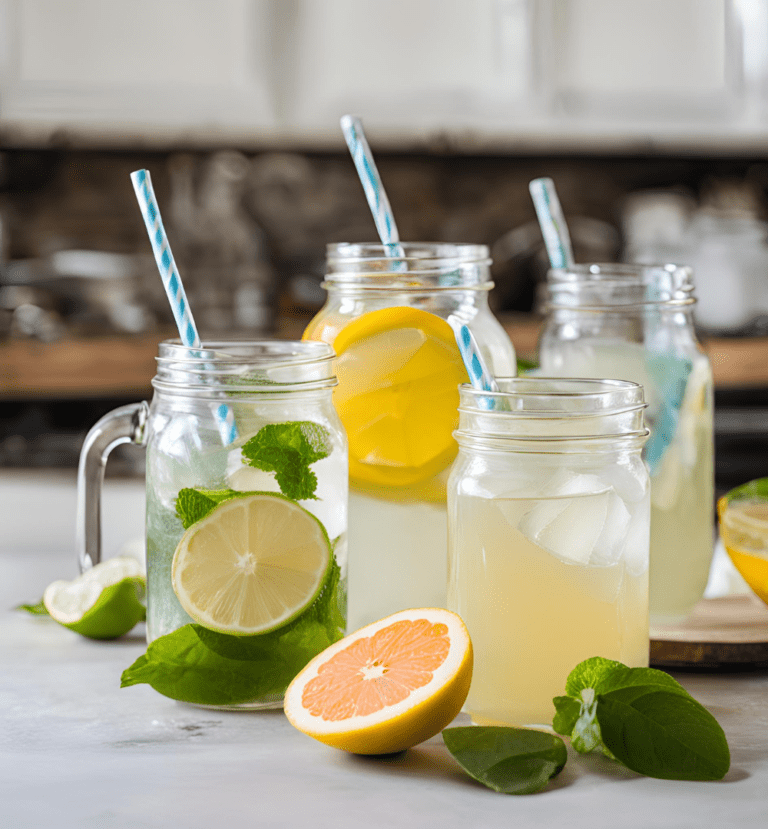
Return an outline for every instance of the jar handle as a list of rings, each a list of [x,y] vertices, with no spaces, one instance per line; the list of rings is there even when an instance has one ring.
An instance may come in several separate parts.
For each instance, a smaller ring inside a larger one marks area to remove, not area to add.
[[[138,445],[144,445],[146,441],[146,426],[149,408],[146,401],[117,408],[103,416],[88,432],[81,450],[78,473],[76,529],[76,542],[80,571],[83,572],[101,561],[101,494],[107,457],[115,446],[129,442]]]

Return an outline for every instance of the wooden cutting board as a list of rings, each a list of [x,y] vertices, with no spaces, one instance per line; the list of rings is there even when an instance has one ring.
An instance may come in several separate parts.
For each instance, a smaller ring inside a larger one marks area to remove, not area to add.
[[[650,662],[652,667],[720,671],[768,668],[768,606],[751,594],[701,600],[690,617],[678,626],[666,628],[651,627]]]

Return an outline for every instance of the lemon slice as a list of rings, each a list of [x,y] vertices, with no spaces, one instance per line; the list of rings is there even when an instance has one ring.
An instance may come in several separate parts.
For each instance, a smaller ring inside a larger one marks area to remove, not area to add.
[[[300,731],[326,744],[358,754],[386,754],[404,750],[432,737],[448,725],[459,712],[467,696],[472,676],[473,653],[469,635],[461,618],[448,610],[430,608],[401,611],[364,627],[332,645],[312,660],[295,678],[285,693],[284,710],[290,722]]]
[[[143,567],[137,560],[130,557],[119,556],[97,564],[72,581],[58,580],[49,585],[44,592],[43,602],[50,616],[60,624],[86,637],[96,639],[113,639],[125,634],[145,618],[145,607],[142,601],[146,591],[146,581]]]
[[[428,480],[447,466],[455,456],[456,446],[452,434],[458,423],[459,384],[467,382],[468,377],[450,324],[434,314],[412,307],[391,307],[363,314],[342,328],[332,343],[338,358],[334,367],[339,381],[333,400],[348,436],[351,482],[361,485],[408,486]]]
[[[206,628],[237,635],[261,634],[280,627],[300,615],[318,596],[331,563],[331,547],[326,531],[318,519],[294,502],[281,495],[263,492],[231,499],[223,502],[185,532],[175,552],[172,565],[172,585],[181,605],[190,616]]]
[[[768,478],[752,481],[733,490],[718,500],[719,530],[724,546],[735,567],[756,595],[768,605]]]

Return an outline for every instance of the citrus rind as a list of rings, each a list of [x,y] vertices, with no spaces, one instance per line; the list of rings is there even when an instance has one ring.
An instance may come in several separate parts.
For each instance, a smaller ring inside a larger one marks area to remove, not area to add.
[[[362,628],[330,646],[311,661],[296,677],[287,689],[284,701],[284,711],[291,724],[302,732],[327,745],[354,753],[372,755],[396,753],[416,745],[436,735],[452,721],[460,711],[468,694],[472,675],[473,653],[470,637],[462,620],[455,613],[439,608],[424,608],[401,611]],[[361,640],[371,639],[378,633],[402,621],[419,622],[424,620],[434,626],[445,626],[450,645],[444,660],[433,672],[429,682],[413,690],[403,699],[371,713],[355,714],[336,720],[311,712],[306,691],[321,673],[324,666]]]
[[[250,636],[271,632],[292,622],[314,602],[324,586],[333,556],[331,544],[324,526],[316,517],[293,500],[275,492],[249,492],[222,502],[185,532],[174,554],[171,577],[174,591],[183,609],[195,621],[207,629],[233,635]]]

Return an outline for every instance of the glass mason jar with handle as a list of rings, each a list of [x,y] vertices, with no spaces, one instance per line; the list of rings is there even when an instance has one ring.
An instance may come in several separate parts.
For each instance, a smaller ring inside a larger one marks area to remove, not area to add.
[[[449,549],[449,608],[459,614],[467,625],[475,649],[473,678],[465,708],[477,725],[551,725],[554,714],[553,697],[563,694],[568,673],[581,661],[596,656],[618,660],[634,668],[649,665],[648,609],[649,482],[641,451],[648,433],[643,424],[643,388],[633,382],[523,377],[498,379],[498,394],[461,386],[460,423],[456,434],[460,449],[448,481]]]
[[[350,448],[350,590],[349,623],[351,630],[406,607],[445,606],[447,569],[446,480],[457,447],[452,435],[458,421],[458,385],[468,379],[455,339],[456,325],[467,324],[490,371],[508,376],[516,373],[515,353],[509,337],[488,307],[488,293],[492,287],[488,249],[478,244],[404,243],[396,258],[381,244],[329,244],[326,276],[327,302],[305,330],[304,338],[331,343],[337,354],[335,369],[339,382],[333,398],[348,436]]]
[[[345,434],[332,404],[333,349],[322,343],[262,342],[214,342],[194,350],[171,340],[160,344],[152,402],[123,407],[105,416],[91,430],[82,449],[79,476],[78,545],[83,569],[100,561],[100,491],[107,454],[117,444],[129,441],[146,446],[147,632],[149,662],[159,670],[153,686],[172,698],[211,706],[278,707],[287,684],[311,657],[344,634],[346,602],[347,451]],[[175,686],[172,664],[189,662]]]
[[[660,625],[675,624],[686,617],[703,595],[707,583],[714,545],[714,476],[712,375],[709,361],[696,338],[692,314],[695,299],[692,270],[687,266],[659,265],[590,264],[549,272],[546,288],[546,318],[538,346],[542,374],[553,376],[619,378],[643,384],[648,405],[647,420],[651,433],[643,454],[651,472],[651,541],[650,604],[651,622]]]

